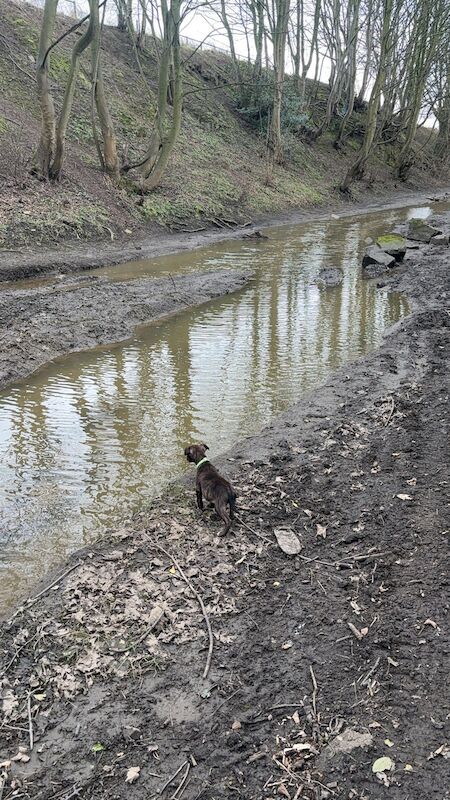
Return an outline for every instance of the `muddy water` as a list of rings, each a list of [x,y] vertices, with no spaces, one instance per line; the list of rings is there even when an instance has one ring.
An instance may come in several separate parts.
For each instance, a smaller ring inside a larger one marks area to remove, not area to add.
[[[268,242],[239,241],[222,243],[202,250],[99,271],[112,279],[224,268],[254,268],[255,278],[247,289],[139,330],[133,339],[121,345],[73,355],[48,366],[26,381],[0,393],[0,607],[3,611],[28,590],[37,579],[70,552],[88,542],[142,506],[185,467],[182,448],[194,439],[208,442],[213,457],[241,437],[254,432],[324,379],[332,370],[379,344],[384,329],[408,311],[404,298],[378,290],[361,278],[360,259],[366,237],[382,232],[410,216],[427,216],[431,209],[424,207],[268,230]],[[340,288],[319,290],[313,281],[320,267],[336,265],[344,270],[344,282]]]

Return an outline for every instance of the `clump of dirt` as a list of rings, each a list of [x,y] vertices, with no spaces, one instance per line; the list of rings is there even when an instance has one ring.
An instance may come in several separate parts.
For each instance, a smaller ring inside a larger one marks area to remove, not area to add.
[[[279,418],[260,435],[248,439],[216,464],[232,478],[238,492],[238,517],[231,535],[219,538],[220,521],[195,509],[193,486],[178,483],[128,525],[76,555],[4,624],[1,636],[3,721],[0,727],[4,796],[38,798],[203,798],[371,800],[388,796],[396,800],[448,799],[449,710],[446,705],[449,641],[446,625],[449,579],[444,555],[448,518],[448,379],[449,316],[444,304],[449,290],[449,254],[424,248],[390,282],[408,293],[415,312],[392,328],[380,350],[339,371],[320,389]],[[280,528],[298,541],[298,553],[290,557],[278,547]]]

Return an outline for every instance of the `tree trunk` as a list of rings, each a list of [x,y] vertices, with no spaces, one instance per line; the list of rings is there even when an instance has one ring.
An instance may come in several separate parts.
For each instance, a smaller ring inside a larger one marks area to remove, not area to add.
[[[54,104],[50,91],[48,78],[49,60],[48,52],[53,36],[58,0],[46,0],[41,28],[36,69],[37,92],[41,113],[41,132],[36,154],[36,167],[38,175],[47,181],[50,176],[50,169],[55,150],[56,128],[56,122]]]
[[[274,16],[272,20],[272,36],[274,69],[273,67],[274,81],[274,87],[271,119],[268,138],[268,147],[273,163],[281,164],[283,160],[283,150],[281,126],[281,117],[285,63],[286,42],[289,16],[290,0],[274,0]]]
[[[338,135],[333,145],[338,149],[343,145],[347,125],[353,112],[355,97],[356,65],[357,45],[357,37],[359,25],[359,12],[360,0],[349,0],[348,12],[349,16],[348,27],[347,56],[348,61],[347,70],[346,107],[340,126]]]
[[[79,61],[82,54],[91,43],[93,38],[94,30],[94,22],[91,14],[89,21],[88,30],[79,38],[73,48],[71,60],[71,66],[66,86],[63,102],[56,129],[56,136],[55,155],[50,170],[50,175],[52,179],[57,180],[60,178],[63,165],[65,148],[65,140],[68,122],[70,116],[79,68]]]
[[[97,0],[89,0],[91,20],[93,27],[93,35],[91,51],[91,63],[94,98],[103,138],[103,166],[108,175],[115,179],[119,176],[119,163],[117,153],[117,143],[114,128],[107,101],[104,86],[100,53],[100,45],[101,33],[99,17],[99,9]]]
[[[366,127],[364,138],[360,151],[354,163],[349,169],[341,185],[341,191],[348,192],[350,185],[356,180],[361,179],[364,175],[367,162],[370,156],[375,138],[381,94],[384,86],[387,62],[389,56],[391,35],[391,23],[394,0],[383,0],[383,19],[380,48],[379,65],[368,105]]]
[[[182,83],[182,71],[180,45],[181,0],[171,0],[170,6],[164,15],[164,41],[160,64],[158,91],[158,107],[156,124],[145,159],[141,167],[143,177],[142,186],[147,191],[154,189],[159,185],[167,166],[169,159],[177,140],[181,126],[183,98]],[[172,118],[167,129],[167,90],[169,79],[171,62],[173,73],[173,97]]]

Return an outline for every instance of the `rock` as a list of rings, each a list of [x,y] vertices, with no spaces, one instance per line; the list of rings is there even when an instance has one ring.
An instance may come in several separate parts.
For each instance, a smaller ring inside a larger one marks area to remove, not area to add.
[[[301,544],[296,534],[289,528],[275,528],[274,532],[278,545],[283,552],[289,555],[295,555],[299,553],[301,549]]]
[[[448,246],[449,244],[449,235],[443,234],[436,234],[431,240],[431,244],[438,246]]]
[[[269,238],[267,235],[263,234],[258,230],[256,230],[250,233],[243,234],[242,238],[244,239],[261,240],[266,240]]]
[[[331,761],[338,757],[350,753],[357,748],[367,748],[371,746],[373,742],[373,737],[369,732],[363,733],[357,731],[351,728],[349,728],[342,733],[337,735],[324,749],[316,762],[317,766],[322,772],[329,767]]]
[[[377,277],[385,272],[394,266],[396,262],[394,257],[388,254],[376,245],[372,245],[367,248],[362,261],[362,265],[367,275],[371,277]]]
[[[395,258],[396,262],[402,262],[406,253],[406,241],[404,237],[397,234],[387,234],[389,235],[384,235],[377,238],[376,243],[382,250]]]
[[[416,219],[414,218],[409,221],[408,234],[407,233],[408,238],[414,241],[419,241],[429,243],[433,237],[442,233],[442,231],[429,224],[422,219]]]
[[[329,267],[321,270],[317,276],[316,283],[323,285],[327,287],[335,287],[341,284],[343,279],[343,272],[340,268],[334,267]]]

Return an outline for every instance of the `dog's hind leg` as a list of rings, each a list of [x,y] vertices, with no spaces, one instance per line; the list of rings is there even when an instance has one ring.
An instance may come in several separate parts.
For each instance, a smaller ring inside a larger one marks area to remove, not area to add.
[[[202,493],[201,485],[196,490],[197,505],[200,511],[203,511],[204,509]]]
[[[217,513],[224,523],[224,527],[219,534],[221,536],[225,536],[228,532],[232,524],[232,520],[231,515],[228,511],[227,507],[228,503],[225,504],[223,501],[215,503],[215,508]]]

